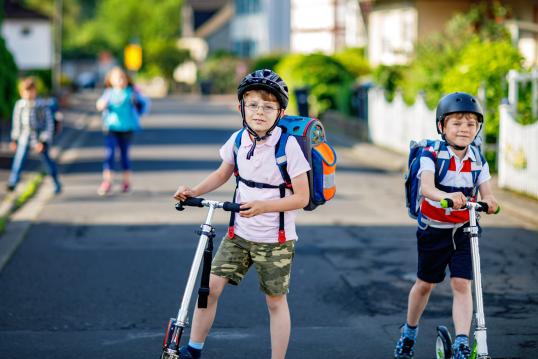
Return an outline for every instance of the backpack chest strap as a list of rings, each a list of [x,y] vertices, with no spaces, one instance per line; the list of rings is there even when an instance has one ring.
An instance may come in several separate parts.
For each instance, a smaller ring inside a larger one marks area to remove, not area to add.
[[[247,187],[262,189],[262,188],[275,189],[282,188],[280,187],[288,188],[288,186],[285,182],[279,185],[273,185],[254,181],[250,180],[247,180],[243,178],[238,174],[236,176],[236,181],[244,183]]]

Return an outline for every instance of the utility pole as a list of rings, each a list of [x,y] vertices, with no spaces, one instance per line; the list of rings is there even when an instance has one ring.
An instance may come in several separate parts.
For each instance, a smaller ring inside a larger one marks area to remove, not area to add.
[[[62,41],[63,5],[63,0],[55,0],[55,7],[53,19],[54,31],[54,58],[52,76],[52,83],[53,91],[54,95],[59,96],[61,87],[61,75],[62,53]]]

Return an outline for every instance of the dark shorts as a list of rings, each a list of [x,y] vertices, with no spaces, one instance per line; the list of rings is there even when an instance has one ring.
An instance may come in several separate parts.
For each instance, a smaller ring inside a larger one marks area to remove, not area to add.
[[[444,279],[447,265],[450,271],[450,276],[460,278],[471,280],[473,279],[471,246],[469,237],[462,229],[469,226],[466,225],[457,229],[453,235],[453,229],[443,229],[428,227],[423,230],[419,228],[417,230],[418,268],[417,277],[422,280],[429,283],[441,283]]]

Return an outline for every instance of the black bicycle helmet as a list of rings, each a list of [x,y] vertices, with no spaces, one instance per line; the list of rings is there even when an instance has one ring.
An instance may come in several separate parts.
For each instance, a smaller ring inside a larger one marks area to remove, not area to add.
[[[438,133],[442,134],[441,130],[444,124],[443,122],[447,115],[453,113],[462,112],[473,113],[477,115],[479,124],[483,124],[483,110],[477,99],[473,96],[463,92],[454,92],[443,97],[439,102],[436,109],[436,128]]]
[[[287,107],[289,98],[288,93],[288,87],[282,78],[277,74],[271,70],[267,69],[260,69],[262,70],[257,70],[245,76],[239,85],[237,93],[239,101],[241,102],[246,91],[257,89],[263,89],[275,95],[282,109]]]

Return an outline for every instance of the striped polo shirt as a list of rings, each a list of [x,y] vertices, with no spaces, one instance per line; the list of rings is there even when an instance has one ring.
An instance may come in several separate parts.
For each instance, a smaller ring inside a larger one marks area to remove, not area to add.
[[[491,178],[488,165],[486,161],[482,159],[482,168],[478,175],[478,179],[474,179],[472,171],[475,171],[480,168],[474,153],[468,146],[466,154],[462,159],[455,155],[450,146],[447,146],[449,158],[449,167],[445,177],[435,186],[440,190],[448,193],[461,192],[473,201],[476,201],[476,197],[472,197],[474,186],[479,186]],[[452,227],[456,224],[464,223],[469,221],[469,217],[468,210],[464,209],[456,210],[442,208],[439,202],[424,198],[421,204],[420,212],[422,216],[429,220],[429,224],[434,227],[443,228]],[[417,176],[420,181],[421,172],[426,171],[435,172],[435,163],[437,154],[432,147],[425,147],[421,154],[420,161],[420,167]],[[439,153],[447,154],[444,151]]]

